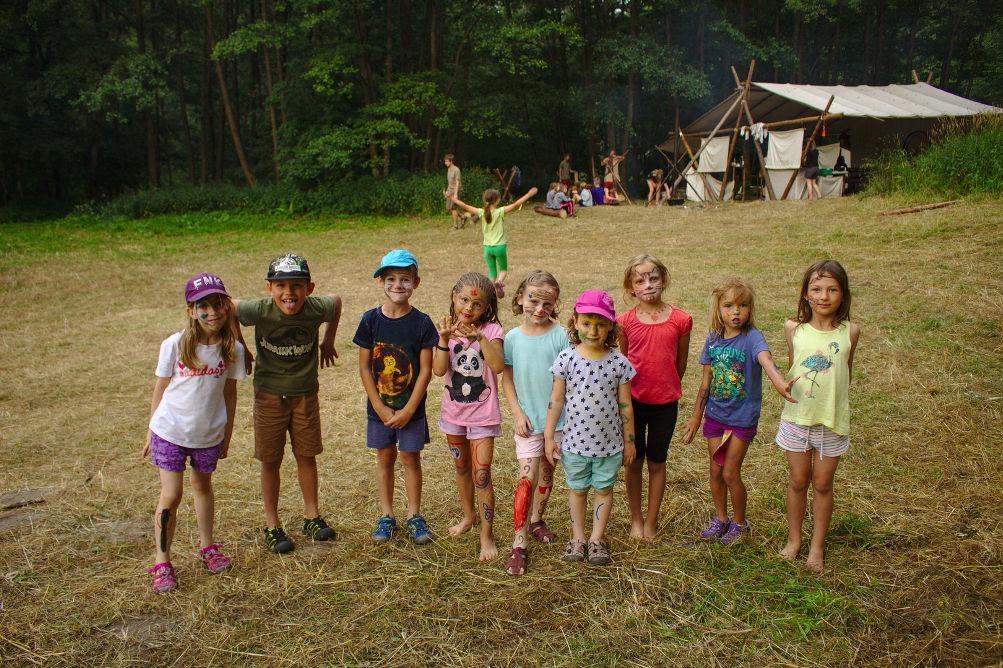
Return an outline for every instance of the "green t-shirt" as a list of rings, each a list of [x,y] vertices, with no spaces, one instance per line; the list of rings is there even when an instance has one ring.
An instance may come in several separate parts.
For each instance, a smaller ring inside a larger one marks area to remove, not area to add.
[[[504,227],[504,216],[505,214],[503,206],[495,206],[492,211],[491,222],[487,221],[484,214],[486,212],[481,208],[477,208],[477,214],[481,223],[483,238],[483,245],[488,246],[494,246],[506,244],[506,239]]]
[[[318,373],[318,329],[321,323],[334,321],[334,300],[331,296],[317,297],[309,296],[300,312],[292,316],[285,316],[271,298],[242,301],[237,306],[237,316],[242,326],[255,326],[255,342],[257,354],[253,380],[255,390],[285,396],[301,396],[315,393],[319,390]]]

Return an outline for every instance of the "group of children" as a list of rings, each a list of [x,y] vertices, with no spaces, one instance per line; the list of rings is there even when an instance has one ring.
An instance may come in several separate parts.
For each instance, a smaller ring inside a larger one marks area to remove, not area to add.
[[[480,524],[480,561],[498,556],[493,528],[497,504],[491,475],[495,441],[502,433],[499,387],[503,388],[512,416],[518,476],[513,503],[514,537],[505,570],[519,576],[528,569],[530,537],[545,544],[559,539],[543,518],[560,461],[569,493],[570,535],[561,559],[601,566],[611,560],[606,531],[619,469],[624,466],[631,538],[654,539],[664,490],[667,452],[675,428],[693,321],[690,315],[664,300],[670,276],[663,262],[646,254],[629,259],[622,286],[633,307],[617,316],[613,298],[603,290],[587,290],[577,298],[563,328],[559,322],[560,286],[552,273],[537,269],[526,275],[512,295],[511,308],[523,321],[506,334],[500,324],[497,282],[475,271],[461,275],[451,289],[447,315],[436,322],[409,303],[421,280],[415,255],[400,249],[386,253],[373,275],[383,303],[364,313],[352,341],[359,347],[359,374],[367,399],[366,445],[375,451],[379,514],[371,540],[386,544],[400,529],[394,506],[394,468],[398,456],[403,463],[407,509],[403,524],[413,544],[424,545],[434,538],[421,512],[422,482],[421,452],[431,439],[424,403],[432,376],[444,378],[439,425],[453,458],[462,518],[447,531],[454,537]],[[266,275],[268,298],[233,301],[218,276],[200,273],[186,284],[187,327],[162,343],[145,452],[160,469],[161,493],[154,519],[157,562],[150,570],[157,593],[178,587],[170,552],[185,467],[189,459],[203,565],[214,574],[231,566],[213,536],[212,472],[226,455],[233,427],[237,380],[246,377],[253,360],[243,343],[240,325],[255,327],[254,396],[254,452],[261,465],[266,547],[279,554],[295,548],[278,519],[279,468],[289,434],[304,502],[303,533],[315,540],[333,540],[336,534],[319,513],[316,457],[321,451],[317,368],[333,362],[342,301],[335,295],[316,297],[307,261],[291,254],[273,260]],[[775,365],[762,333],[754,325],[754,293],[746,282],[733,278],[713,290],[709,331],[699,360],[704,369],[693,412],[684,429],[684,441],[691,442],[701,424],[707,441],[714,514],[702,538],[729,544],[750,532],[741,464],[755,435],[761,408],[763,370],[786,402],[775,441],[785,452],[790,470],[787,494],[788,542],[780,553],[791,560],[799,556],[808,483],[814,486],[814,529],[806,567],[821,572],[836,466],[849,447],[848,388],[859,328],[849,320],[850,294],[846,273],[838,262],[829,260],[813,264],[803,275],[796,317],[784,326],[790,367],[786,378]],[[480,218],[503,217],[507,207],[474,210]],[[648,503],[641,503],[645,460],[648,474]]]

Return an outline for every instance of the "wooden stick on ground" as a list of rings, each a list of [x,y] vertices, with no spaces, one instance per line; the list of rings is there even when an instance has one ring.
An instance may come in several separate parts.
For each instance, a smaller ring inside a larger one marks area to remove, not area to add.
[[[883,216],[907,214],[927,210],[942,208],[961,203],[962,199],[946,201],[941,202],[902,208],[883,211],[877,215]]]

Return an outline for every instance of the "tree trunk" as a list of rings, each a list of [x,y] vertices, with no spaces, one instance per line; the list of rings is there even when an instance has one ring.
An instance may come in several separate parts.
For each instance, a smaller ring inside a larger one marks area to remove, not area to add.
[[[961,20],[961,12],[956,9],[952,9],[950,14],[951,20],[951,25],[946,53],[942,65],[939,84],[940,88],[947,88],[951,71],[951,63]]]
[[[219,59],[214,59],[215,68],[223,106],[235,151],[246,181],[249,187],[255,187],[255,179],[245,155],[239,133],[239,127],[229,97],[221,63]],[[207,4],[205,11],[207,35],[209,40],[210,53],[215,47],[212,25],[212,16],[211,9]]]
[[[148,188],[152,190],[157,189],[160,183],[156,122],[155,117],[155,110],[146,109],[142,111],[146,144],[146,160]],[[134,0],[133,7],[136,24],[137,51],[141,56],[146,54],[146,35],[142,0]]]
[[[276,114],[273,97],[273,92],[272,69],[270,59],[269,48],[266,43],[262,48],[263,54],[263,62],[265,73],[265,82],[267,98],[267,106],[269,114],[270,126],[272,145],[272,153],[273,175],[276,182],[280,181],[280,173],[278,159],[278,130]],[[267,9],[266,0],[261,0],[261,15],[263,21],[267,21],[268,14]]]
[[[796,63],[793,78],[795,83],[803,83],[803,69],[804,53],[802,36],[803,18],[801,12],[794,12],[793,39]]]
[[[208,36],[204,34],[203,45],[203,51],[201,63],[202,69],[200,87],[200,179],[200,184],[205,185],[210,179],[209,171],[212,155],[212,141],[214,136],[212,120],[211,79],[209,61],[210,63],[210,55],[208,51]]]
[[[176,67],[177,91],[186,161],[186,173],[188,182],[192,184],[196,183],[195,163],[191,129],[188,116],[186,93],[186,84],[184,74],[184,67],[179,55]],[[182,41],[181,28],[182,22],[179,3],[175,1],[175,27],[175,40],[179,53],[182,51]]]
[[[376,98],[374,78],[365,48],[360,48],[357,61],[361,83],[364,105],[368,106],[374,103]],[[368,44],[365,25],[360,6],[355,3],[353,14],[357,43],[363,46]],[[369,166],[373,176],[379,176],[376,157],[377,153],[377,144],[371,141],[368,144]]]

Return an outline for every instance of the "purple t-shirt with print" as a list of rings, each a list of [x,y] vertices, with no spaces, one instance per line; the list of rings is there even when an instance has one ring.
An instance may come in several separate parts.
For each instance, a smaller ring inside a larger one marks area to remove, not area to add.
[[[706,415],[723,424],[734,427],[756,427],[760,416],[762,396],[762,369],[757,359],[758,353],[770,350],[762,333],[756,327],[729,339],[723,339],[715,331],[708,335],[700,358],[700,365],[711,366],[711,373],[708,402],[705,410]]]

